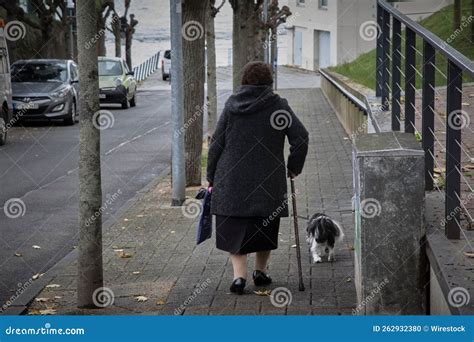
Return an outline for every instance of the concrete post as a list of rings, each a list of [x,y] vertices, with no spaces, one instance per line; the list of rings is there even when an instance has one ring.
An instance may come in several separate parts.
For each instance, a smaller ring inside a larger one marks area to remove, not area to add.
[[[426,282],[426,267],[424,245],[425,232],[424,219],[424,153],[419,143],[415,139],[413,134],[396,132],[388,132],[377,134],[367,134],[357,137],[353,154],[354,175],[355,241],[355,279],[358,301],[358,305],[354,313],[368,315],[424,314],[426,310],[426,301],[424,289]]]

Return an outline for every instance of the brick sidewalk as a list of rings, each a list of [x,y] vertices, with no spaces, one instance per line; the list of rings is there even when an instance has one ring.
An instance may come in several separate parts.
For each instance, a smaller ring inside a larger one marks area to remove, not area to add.
[[[215,249],[214,239],[195,247],[195,231],[196,219],[187,218],[180,208],[170,208],[170,181],[168,176],[145,194],[121,217],[115,217],[115,223],[104,234],[104,250],[105,286],[113,292],[114,303],[102,310],[79,310],[75,307],[77,263],[64,260],[60,264],[48,285],[29,306],[28,314],[43,314],[47,313],[60,314],[120,314],[171,315],[175,314],[194,315],[246,315],[269,314],[308,315],[351,314],[356,305],[356,296],[353,279],[354,268],[352,247],[353,239],[353,222],[351,208],[352,186],[351,145],[338,121],[336,116],[319,89],[291,89],[280,92],[290,103],[310,132],[310,148],[304,172],[297,180],[299,215],[305,217],[319,211],[329,214],[342,223],[347,237],[336,255],[336,262],[310,265],[305,239],[306,220],[300,219],[300,238],[302,242],[303,269],[306,288],[305,292],[298,292],[297,273],[293,229],[289,218],[283,219],[281,225],[279,247],[272,255],[269,272],[275,281],[267,290],[285,286],[292,294],[291,304],[280,307],[272,304],[272,298],[277,302],[279,297],[259,296],[254,293],[256,289],[250,280],[247,289],[248,294],[241,296],[230,294],[228,289],[232,279],[232,269],[226,253]],[[193,197],[197,189],[188,189],[188,196]],[[249,262],[249,274],[252,270],[253,256]]]

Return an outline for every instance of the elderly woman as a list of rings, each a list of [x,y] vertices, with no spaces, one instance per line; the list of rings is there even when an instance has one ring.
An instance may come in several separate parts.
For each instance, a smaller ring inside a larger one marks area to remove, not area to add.
[[[272,91],[273,78],[269,65],[261,62],[250,62],[244,69],[241,87],[228,100],[220,117],[209,148],[208,158],[207,179],[212,190],[211,213],[216,216],[216,247],[230,253],[234,274],[234,279],[230,288],[232,293],[243,294],[247,276],[247,254],[256,253],[253,281],[256,286],[267,285],[273,281],[266,272],[271,250],[278,248],[278,234],[281,217],[288,217],[288,203],[286,175],[296,177],[303,169],[308,147],[308,132],[289,106],[287,101]],[[284,149],[286,136],[291,147],[287,165],[285,164]]]

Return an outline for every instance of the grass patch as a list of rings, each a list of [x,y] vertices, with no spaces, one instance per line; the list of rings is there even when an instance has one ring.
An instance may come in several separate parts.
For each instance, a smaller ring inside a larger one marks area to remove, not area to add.
[[[446,42],[449,40],[451,46],[470,59],[474,59],[474,43],[471,39],[471,24],[468,20],[474,20],[474,18],[469,19],[472,14],[472,3],[474,0],[464,0],[462,3],[462,16],[464,21],[470,23],[464,27],[460,33],[456,34],[455,38],[450,38],[453,34],[453,5],[449,5],[420,22],[421,25],[435,34]],[[376,50],[375,49],[360,56],[354,61],[330,68],[330,69],[351,79],[371,89],[375,89]],[[447,82],[445,75],[447,75],[447,59],[437,51],[436,56],[436,66],[443,74],[436,70],[435,82],[437,86],[444,86]],[[416,56],[417,62],[417,68],[421,74],[422,68],[422,57],[418,52]],[[423,49],[421,38],[417,37],[416,49],[421,53]],[[405,51],[404,42],[405,36],[403,30],[402,35],[402,53],[405,57]],[[417,88],[421,88],[421,77],[417,74],[416,84]],[[464,82],[473,82],[473,80],[465,76]],[[404,60],[402,56],[402,70],[404,70]],[[402,84],[404,84],[404,79],[402,74]]]

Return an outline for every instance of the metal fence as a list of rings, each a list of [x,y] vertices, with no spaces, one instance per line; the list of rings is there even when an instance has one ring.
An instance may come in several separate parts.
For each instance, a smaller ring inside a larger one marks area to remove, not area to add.
[[[391,116],[392,130],[400,130],[400,113],[403,105],[400,101],[402,92],[401,75],[404,77],[404,91],[405,95],[404,112],[405,117],[404,124],[405,132],[415,133],[415,111],[416,79],[417,73],[422,79],[422,89],[421,93],[422,103],[421,117],[422,121],[422,143],[425,154],[425,172],[426,190],[433,190],[434,182],[434,163],[436,162],[434,153],[435,135],[435,77],[436,71],[447,79],[446,98],[446,138],[445,153],[446,163],[444,195],[445,199],[445,217],[450,217],[445,226],[446,236],[450,239],[459,239],[461,231],[460,222],[460,208],[463,208],[460,195],[461,183],[461,139],[463,74],[474,78],[474,70],[472,61],[453,48],[444,41],[409,18],[383,0],[377,0],[377,19],[378,33],[377,44],[376,95],[381,97],[382,109],[387,110],[391,109]],[[447,68],[444,72],[437,67],[435,59],[436,53],[443,55],[447,61]],[[421,71],[417,70],[416,63],[417,53],[422,59],[422,66]],[[417,37],[421,38],[422,44],[422,52],[417,49],[416,45]],[[402,52],[402,39],[405,43],[404,56]],[[405,61],[405,67],[402,71],[402,57]],[[402,26],[406,30],[402,36]]]
[[[147,78],[159,69],[159,60],[160,52],[159,52],[154,55],[141,64],[133,68],[134,74],[137,81],[140,82],[146,79]]]

